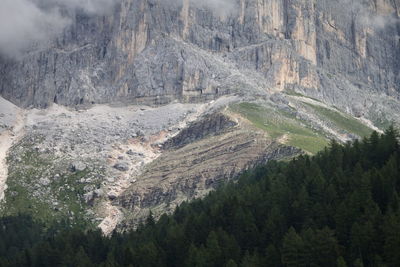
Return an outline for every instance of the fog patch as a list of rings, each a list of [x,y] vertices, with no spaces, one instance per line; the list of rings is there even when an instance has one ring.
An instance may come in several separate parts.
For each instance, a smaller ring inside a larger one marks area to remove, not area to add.
[[[211,11],[215,14],[222,17],[226,17],[228,16],[236,13],[238,9],[239,5],[237,0],[191,0],[191,4],[194,6],[207,9]]]
[[[0,54],[7,57],[19,57],[36,47],[45,46],[68,26],[74,21],[71,15],[78,10],[89,15],[104,15],[112,11],[117,0],[1,0],[0,7]]]
[[[377,14],[374,9],[370,2],[363,0],[342,0],[341,4],[347,8],[355,17],[356,21],[357,22],[364,26],[376,29],[382,29],[388,26],[393,25],[399,22],[399,18],[394,14]]]

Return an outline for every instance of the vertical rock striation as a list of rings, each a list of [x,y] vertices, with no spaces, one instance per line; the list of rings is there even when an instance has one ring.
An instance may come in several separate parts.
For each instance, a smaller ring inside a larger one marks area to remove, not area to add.
[[[224,94],[235,93],[251,94],[290,89],[318,98],[352,112],[351,107],[356,100],[366,109],[374,105],[374,98],[365,96],[374,93],[399,98],[399,69],[400,55],[398,18],[400,2],[396,0],[320,0],[302,0],[298,1],[280,0],[235,0],[236,7],[234,11],[222,12],[189,0],[122,0],[110,16],[92,16],[77,12],[74,23],[45,49],[32,51],[19,60],[4,58],[0,60],[0,94],[20,106],[47,107],[53,103],[73,105],[122,101],[131,103],[164,104],[176,99],[187,102],[210,100]]]

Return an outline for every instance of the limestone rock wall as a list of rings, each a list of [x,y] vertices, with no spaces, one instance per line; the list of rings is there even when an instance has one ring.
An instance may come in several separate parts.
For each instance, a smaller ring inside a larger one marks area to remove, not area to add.
[[[400,48],[399,41],[400,29],[398,20],[400,0],[297,0],[236,0],[235,11],[223,14],[189,0],[122,0],[110,16],[92,16],[76,13],[74,24],[45,49],[32,51],[19,60],[2,58],[0,62],[0,94],[20,106],[46,107],[54,103],[65,105],[74,105],[123,101],[131,103],[164,104],[176,99],[187,102],[210,100],[224,94],[251,92],[257,90],[267,92],[288,89],[297,89],[340,106],[340,96],[343,92],[342,87],[347,88],[346,95],[354,88],[372,92],[378,92],[398,98],[400,88],[399,77]],[[338,77],[339,82],[330,82],[329,77]]]

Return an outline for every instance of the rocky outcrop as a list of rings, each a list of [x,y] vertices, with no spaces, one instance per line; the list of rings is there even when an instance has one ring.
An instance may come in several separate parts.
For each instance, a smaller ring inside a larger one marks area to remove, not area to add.
[[[222,134],[226,130],[236,125],[236,123],[226,116],[220,113],[214,113],[198,121],[194,122],[186,128],[179,132],[179,134],[168,140],[163,145],[163,149],[176,149],[204,138],[210,136]]]
[[[115,200],[115,204],[124,208],[126,212],[126,219],[121,223],[121,228],[135,226],[148,215],[150,209],[156,217],[166,212],[172,212],[176,206],[185,201],[201,197],[225,182],[234,178],[244,171],[272,160],[286,159],[302,153],[300,149],[284,145],[267,138],[264,133],[248,125],[236,126],[230,130],[220,129],[216,135],[194,141],[184,146],[173,149],[164,153],[156,160],[147,166],[143,174],[137,177],[137,181],[128,188],[119,198]]]

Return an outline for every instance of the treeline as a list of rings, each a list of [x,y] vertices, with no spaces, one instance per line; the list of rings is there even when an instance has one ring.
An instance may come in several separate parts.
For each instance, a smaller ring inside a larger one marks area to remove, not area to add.
[[[204,199],[182,204],[171,216],[163,215],[156,223],[151,215],[138,230],[122,234],[115,233],[111,238],[103,237],[99,231],[86,231],[61,225],[49,229],[25,216],[0,219],[0,266],[230,266],[400,266],[400,169],[398,133],[393,127],[381,135],[374,132],[369,138],[344,145],[332,142],[328,148],[314,156],[301,156],[287,163],[271,162],[244,175],[236,182],[224,186]]]

